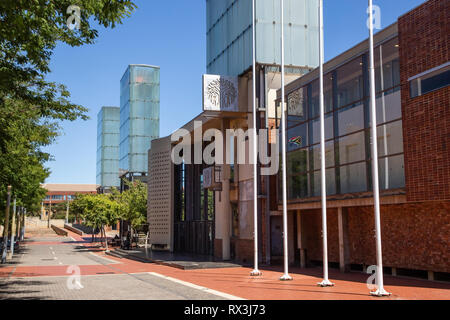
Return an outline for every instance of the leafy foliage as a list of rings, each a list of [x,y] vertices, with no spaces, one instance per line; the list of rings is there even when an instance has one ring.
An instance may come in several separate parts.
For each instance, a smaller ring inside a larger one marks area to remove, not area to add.
[[[0,0],[0,205],[1,215],[4,210],[7,185],[12,185],[14,195],[18,200],[18,204],[27,207],[29,211],[38,210],[39,204],[46,192],[40,186],[50,174],[49,170],[45,167],[45,163],[52,159],[50,154],[43,152],[42,148],[51,144],[60,133],[59,122],[64,120],[73,121],[80,119],[87,120],[87,108],[70,102],[70,93],[64,85],[46,81],[45,77],[50,71],[50,62],[51,56],[58,42],[62,42],[74,47],[94,43],[99,34],[92,24],[112,29],[132,13],[136,6],[131,0]],[[67,8],[71,5],[78,5],[81,9],[80,29],[70,30],[67,26]]]
[[[75,199],[70,205],[70,212],[81,216],[87,226],[95,228],[115,224],[118,220],[122,219],[130,222],[133,228],[140,226],[146,223],[147,211],[147,185],[139,181],[137,182],[127,182],[129,189],[120,194],[116,189],[110,194],[95,194],[77,195]]]

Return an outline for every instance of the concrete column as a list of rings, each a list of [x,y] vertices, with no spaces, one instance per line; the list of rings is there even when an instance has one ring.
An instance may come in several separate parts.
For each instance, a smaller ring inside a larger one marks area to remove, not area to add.
[[[302,268],[306,268],[306,257],[304,245],[302,228],[301,217],[301,211],[297,209],[297,245],[299,249],[300,253],[300,267]]]
[[[428,280],[430,281],[434,281],[434,272],[432,271],[428,271]]]
[[[231,240],[231,220],[232,222],[231,214],[230,191],[230,166],[226,164],[221,166],[222,174],[221,172],[222,191],[217,192],[215,210],[216,208],[216,222],[215,220],[216,239],[222,239],[222,260],[231,260],[230,244]],[[225,131],[229,126],[229,120],[223,119],[221,123],[221,130],[224,137],[226,137]],[[226,160],[230,150],[227,149],[227,143],[224,144],[225,151],[223,155],[223,163],[227,163]]]
[[[392,276],[397,276],[397,268],[393,267],[391,268],[392,272]]]
[[[348,236],[347,217],[346,213],[343,213],[343,208],[339,206],[338,211],[338,219],[339,241],[339,253],[340,271],[345,272],[349,270],[349,259],[348,254],[349,256]]]

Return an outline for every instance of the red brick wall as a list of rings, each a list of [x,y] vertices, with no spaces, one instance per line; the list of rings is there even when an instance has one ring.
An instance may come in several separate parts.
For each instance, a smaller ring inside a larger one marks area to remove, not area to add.
[[[246,264],[252,264],[253,262],[254,256],[253,252],[254,248],[254,241],[250,239],[235,239],[235,249],[236,255],[235,260],[238,262]]]
[[[322,261],[323,257],[323,253],[322,233],[322,221],[321,210],[314,210],[302,211],[302,230],[305,234],[303,238],[304,246],[307,250],[306,252],[308,260]],[[328,209],[327,212],[328,258],[329,262],[339,262],[339,245],[338,222],[338,218],[337,209]]]
[[[406,187],[407,197],[409,201],[450,199],[450,116],[449,112],[450,102],[450,88],[447,87],[410,100],[408,78],[443,64],[449,61],[450,25],[450,0],[431,0],[398,19],[400,51],[400,65],[402,88],[402,105]]]
[[[450,253],[448,249],[450,245],[450,201],[435,201],[428,202],[381,206],[381,215],[383,264],[388,267],[393,267],[420,270],[430,270],[440,272],[450,272]],[[376,253],[374,233],[374,213],[373,206],[359,207],[344,208],[348,215],[349,263],[355,264],[376,265]],[[315,260],[322,261],[321,218],[320,210],[302,211],[303,232],[305,232],[305,244],[308,260]],[[339,262],[337,210],[328,210],[328,246],[330,262]]]

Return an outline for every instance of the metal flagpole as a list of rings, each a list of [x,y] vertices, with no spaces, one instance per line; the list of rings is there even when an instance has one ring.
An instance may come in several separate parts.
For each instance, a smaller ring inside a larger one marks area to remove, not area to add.
[[[324,105],[324,78],[323,80],[324,48],[323,15],[323,0],[319,0],[319,58],[320,74],[319,78],[320,86],[320,122],[321,156],[321,191],[322,213],[322,227],[323,249],[323,271],[324,277],[322,282],[318,283],[319,286],[324,287],[329,287],[335,285],[328,280],[328,260],[327,237],[327,212],[326,189],[326,164],[325,141],[325,137],[324,112],[325,114]]]
[[[259,276],[262,274],[258,268],[258,226],[257,222],[258,216],[258,200],[257,189],[258,185],[257,172],[257,134],[256,99],[256,41],[255,18],[255,1],[257,0],[252,0],[252,29],[253,37],[252,35],[253,47],[253,70],[252,74],[253,96],[253,155],[254,162],[253,169],[254,178],[253,182],[254,218],[254,269],[251,273],[251,276]]]
[[[391,294],[384,290],[383,281],[382,249],[381,239],[380,212],[379,185],[378,156],[376,114],[375,78],[374,58],[373,19],[373,0],[369,0],[369,34],[370,70],[370,91],[371,111],[371,115],[372,157],[373,193],[375,210],[375,224],[377,261],[376,284],[378,288],[375,292],[371,292],[372,295],[377,296],[386,296]]]
[[[10,259],[13,257],[14,253],[14,245],[15,237],[16,219],[17,208],[16,203],[16,198],[14,198],[13,205],[12,223],[11,226],[11,242],[9,256],[8,258]]]
[[[281,0],[281,69],[281,117],[282,139],[282,186],[283,208],[283,235],[284,257],[284,273],[279,280],[285,281],[292,280],[292,278],[288,273],[288,237],[287,214],[287,199],[286,166],[286,135],[285,102],[285,73],[284,50],[284,0]]]

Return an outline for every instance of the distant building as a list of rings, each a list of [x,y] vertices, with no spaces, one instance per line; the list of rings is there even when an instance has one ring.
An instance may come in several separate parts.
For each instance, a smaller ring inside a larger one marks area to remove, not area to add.
[[[52,206],[57,204],[69,202],[73,200],[77,194],[96,194],[99,186],[94,184],[44,184],[40,186],[48,191],[47,192],[46,198],[42,200],[41,218],[48,218],[48,212]]]
[[[97,119],[97,174],[96,181],[100,188],[99,192],[107,192],[114,188],[120,188],[119,169],[119,154],[120,132],[120,107],[103,107],[98,114]]]
[[[151,146],[151,140],[159,138],[160,126],[159,128],[160,108],[160,68],[147,65],[129,65],[121,80],[120,123],[119,173],[121,177],[127,178],[129,180],[138,179],[145,180],[148,169],[148,150]]]

